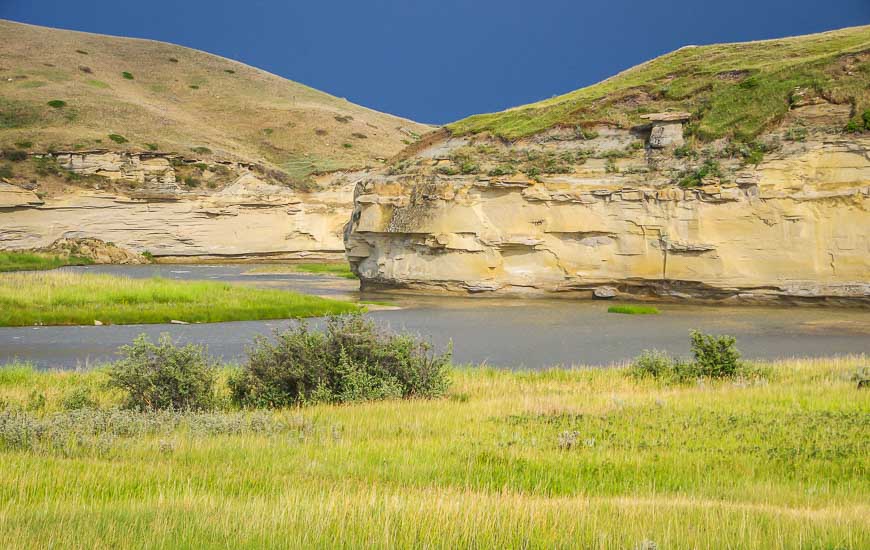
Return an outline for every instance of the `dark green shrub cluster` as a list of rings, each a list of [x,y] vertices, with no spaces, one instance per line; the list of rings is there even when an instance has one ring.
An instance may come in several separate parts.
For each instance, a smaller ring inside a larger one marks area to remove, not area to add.
[[[245,407],[281,407],[306,403],[344,403],[393,398],[429,398],[443,395],[449,385],[448,374],[450,352],[441,355],[434,353],[432,345],[407,334],[393,334],[382,329],[360,315],[330,317],[325,331],[311,330],[305,322],[299,322],[289,330],[276,335],[274,342],[261,337],[248,350],[248,359],[242,370],[229,381],[234,402]]]
[[[26,151],[20,150],[8,149],[10,150],[4,150],[2,154],[4,158],[10,161],[17,162],[25,160],[29,157]]]
[[[863,112],[860,118],[854,118],[849,121],[844,129],[845,132],[850,133],[857,133],[870,130],[870,109]]]
[[[687,188],[699,187],[703,184],[703,180],[709,176],[717,177],[721,178],[723,174],[718,162],[712,159],[707,159],[701,166],[695,169],[681,172],[677,178],[677,183],[680,187]]]
[[[200,180],[196,178],[191,176],[188,176],[184,178],[184,183],[187,187],[194,188],[198,187],[200,184]]]
[[[690,337],[693,360],[689,360],[673,357],[666,352],[655,350],[646,350],[632,362],[629,372],[633,376],[639,378],[652,378],[671,383],[682,383],[700,378],[721,379],[729,379],[741,376],[750,377],[759,374],[752,371],[741,361],[735,338],[727,335],[711,335],[691,330]]]
[[[47,105],[53,108],[59,109],[64,107],[66,106],[66,102],[62,100],[51,100],[47,102]]]
[[[182,347],[174,345],[168,334],[162,335],[156,345],[143,333],[130,345],[121,347],[122,359],[111,366],[108,372],[109,386],[126,392],[126,406],[139,410],[207,410],[213,408],[215,401],[216,368],[207,358],[203,346],[191,344]]]
[[[133,74],[129,73],[131,72],[124,71],[123,73],[122,71],[122,76],[124,79],[133,80],[134,78]]]
[[[128,141],[124,136],[117,134],[109,134],[108,137],[114,142],[120,144],[127,143]]]

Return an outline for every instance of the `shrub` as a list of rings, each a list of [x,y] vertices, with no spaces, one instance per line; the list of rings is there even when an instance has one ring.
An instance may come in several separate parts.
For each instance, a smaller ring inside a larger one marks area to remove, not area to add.
[[[90,388],[86,387],[79,387],[72,390],[63,397],[62,403],[62,407],[66,410],[96,409],[98,407],[97,402],[93,399]]]
[[[200,180],[191,176],[189,176],[184,178],[184,182],[186,186],[193,188],[198,187],[200,184]]]
[[[28,149],[32,147],[33,146],[33,142],[29,141],[18,141],[20,142],[15,142],[15,146],[20,149]]]
[[[189,85],[190,90],[191,89],[198,90],[200,88],[199,85]]]
[[[146,147],[151,151],[156,151],[159,149],[158,144],[154,143],[145,143]]]
[[[0,166],[0,177],[5,178],[10,178],[14,177],[14,173],[11,165],[7,164]]]
[[[693,361],[673,357],[666,352],[655,350],[646,350],[639,356],[633,360],[628,372],[633,376],[639,378],[649,377],[668,383],[681,383],[702,377],[714,379],[726,379],[741,376],[753,378],[765,374],[760,370],[751,368],[740,361],[740,354],[735,345],[736,341],[734,337],[723,335],[710,335],[692,330],[690,334]]]
[[[692,330],[690,334],[691,346],[697,368],[700,375],[715,378],[731,377],[735,376],[740,368],[740,354],[736,347],[736,339],[731,336],[723,335],[719,336],[706,334]]]
[[[224,69],[224,73],[225,72],[229,74],[235,74],[236,71],[231,69]]]
[[[390,333],[378,327],[372,321],[358,315],[331,316],[324,331],[310,330],[306,323],[299,322],[285,332],[277,334],[274,342],[261,337],[247,350],[248,359],[242,370],[229,380],[233,400],[242,407],[279,407],[307,403],[344,403],[392,398],[437,397],[443,395],[449,385],[448,372],[450,352],[440,355],[435,354],[431,345],[410,335]]]
[[[861,127],[856,119],[851,119],[847,124],[844,129],[845,132],[850,133],[858,133],[861,131]]]
[[[682,382],[695,377],[695,370],[691,364],[679,358],[673,357],[665,351],[653,350],[644,350],[639,356],[632,361],[629,371],[631,375],[637,378],[652,378],[667,382]]]
[[[117,134],[110,134],[108,135],[109,139],[110,139],[116,143],[120,144],[127,143],[128,141],[124,136]]]
[[[191,150],[196,153],[201,154],[211,154],[212,150],[207,147],[203,146],[196,146],[198,147],[193,147]]]
[[[700,167],[692,171],[683,171],[678,178],[678,186],[686,188],[698,187],[702,185],[705,178],[709,176],[716,177],[721,177],[722,173],[718,162],[708,158]]]
[[[863,112],[862,117],[863,124],[865,130],[870,130],[870,109],[868,109]]]
[[[13,150],[3,150],[3,157],[10,161],[17,162],[25,160],[28,158],[27,152],[22,150]]]
[[[133,80],[134,78],[134,77],[130,72],[124,71],[123,73],[122,71],[122,76],[124,79]]]
[[[348,149],[352,148],[354,146],[350,143],[346,142],[342,144],[342,147]]]
[[[49,106],[58,109],[62,108],[66,106],[66,102],[62,100],[51,100],[47,102],[48,107]]]
[[[797,127],[788,129],[784,135],[784,139],[789,141],[802,142],[806,140],[808,133],[807,128],[801,126]]]
[[[147,335],[141,334],[131,345],[123,346],[120,351],[124,357],[109,368],[109,386],[126,392],[126,406],[138,410],[205,410],[213,408],[215,401],[214,389],[217,369],[207,360],[204,346],[191,344],[182,347],[174,345],[168,334],[162,334],[157,344],[153,344]]]

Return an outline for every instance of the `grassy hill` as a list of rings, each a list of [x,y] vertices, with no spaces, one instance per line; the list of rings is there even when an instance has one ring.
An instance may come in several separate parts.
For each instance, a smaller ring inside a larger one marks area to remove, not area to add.
[[[156,41],[113,37],[33,26],[0,20],[0,147],[17,147],[34,151],[79,149],[160,150],[268,164],[300,179],[314,172],[375,166],[381,158],[392,156],[430,127],[377,112],[252,67],[208,53]]]
[[[550,99],[497,113],[477,115],[457,122],[447,127],[455,134],[489,133],[508,139],[516,139],[532,135],[556,126],[589,126],[603,123],[624,127],[639,123],[641,114],[670,110],[693,112],[695,135],[704,140],[728,137],[751,139],[786,113],[791,103],[815,95],[835,103],[851,103],[856,120],[870,104],[870,25],[818,34],[774,40],[683,48],[630,69],[600,83]]]

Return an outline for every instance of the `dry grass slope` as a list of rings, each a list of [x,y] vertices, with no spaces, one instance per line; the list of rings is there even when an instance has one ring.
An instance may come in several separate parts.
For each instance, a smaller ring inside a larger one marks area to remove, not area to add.
[[[216,55],[156,41],[113,37],[33,26],[0,20],[0,147],[9,148],[24,142],[33,151],[81,149],[146,150],[155,149],[189,155],[265,163],[299,178],[315,172],[378,166],[378,159],[394,155],[417,136],[429,130],[429,126],[377,112],[255,68]]]

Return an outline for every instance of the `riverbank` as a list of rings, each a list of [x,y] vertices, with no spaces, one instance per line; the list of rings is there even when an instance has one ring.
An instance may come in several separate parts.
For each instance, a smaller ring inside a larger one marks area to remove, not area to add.
[[[50,270],[65,266],[74,266],[89,265],[93,263],[92,259],[82,256],[73,256],[53,255],[40,253],[10,252],[0,252],[0,273],[22,271]]]
[[[158,278],[138,279],[98,274],[53,271],[45,272],[10,273],[0,276],[0,326],[126,324],[181,323],[198,323],[311,317],[345,313],[360,310],[356,304],[280,290],[262,289],[209,281],[176,281]]]
[[[867,360],[867,356],[755,364],[765,377],[753,380],[666,385],[632,378],[622,369],[584,369],[513,372],[485,368],[457,369],[447,398],[429,401],[397,401],[252,412],[225,409],[214,413],[136,413],[116,410],[120,397],[104,389],[104,372],[38,372],[22,367],[0,369],[0,437],[4,467],[0,475],[0,537],[22,547],[131,547],[146,539],[155,545],[258,547],[349,547],[364,541],[371,547],[569,547],[652,548],[799,547],[861,548],[870,544],[866,521],[870,491],[866,440],[870,417],[870,393],[849,379]],[[81,409],[87,395],[98,409]]]

